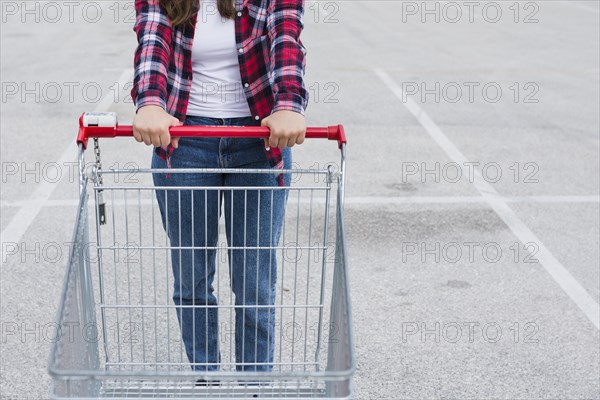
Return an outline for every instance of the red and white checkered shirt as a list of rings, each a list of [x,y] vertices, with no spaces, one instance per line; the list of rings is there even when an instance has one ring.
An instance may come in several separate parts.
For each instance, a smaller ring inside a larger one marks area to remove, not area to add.
[[[289,110],[304,114],[309,96],[304,84],[304,77],[306,49],[299,38],[303,28],[304,0],[235,0],[236,9],[235,28],[241,79],[246,91],[246,97],[253,116],[258,122],[278,110]],[[136,20],[133,30],[137,33],[138,44],[134,58],[134,79],[131,94],[137,110],[144,105],[159,105],[183,123],[185,119],[192,82],[192,61],[191,54],[197,14],[192,17],[192,24],[183,24],[173,27],[166,14],[159,4],[159,0],[135,0]],[[281,149],[271,147],[267,155],[273,167],[283,168]],[[167,160],[173,150],[170,146],[167,150],[156,149]],[[278,178],[279,185],[284,185],[281,173]]]

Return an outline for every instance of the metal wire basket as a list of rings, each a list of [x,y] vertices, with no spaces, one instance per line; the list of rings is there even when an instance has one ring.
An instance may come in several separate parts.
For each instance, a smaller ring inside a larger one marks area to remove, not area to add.
[[[273,174],[269,169],[168,169],[101,169],[98,137],[131,136],[132,127],[118,125],[111,115],[84,114],[80,119],[79,142],[80,197],[71,249],[57,316],[60,333],[51,348],[48,370],[53,379],[50,398],[160,398],[181,399],[200,398],[223,399],[256,398],[351,398],[354,366],[351,317],[345,246],[343,205],[346,140],[342,126],[308,129],[306,137],[337,140],[342,155],[339,168],[331,164],[322,169],[287,169],[279,171],[292,176],[292,185],[281,187],[218,186],[158,187],[151,184],[153,173],[181,174]],[[243,231],[246,227],[219,219],[219,243],[209,246],[205,243],[174,247],[165,232],[156,206],[156,196],[206,196],[217,193],[218,197],[249,198],[255,192],[271,197],[278,190],[286,191],[287,203],[280,242],[266,250],[274,250],[276,255],[276,302],[269,305],[240,305],[231,290],[230,261],[232,251],[257,252],[265,249],[258,245],[234,246],[227,242],[226,229]],[[170,273],[171,255],[174,251],[213,251],[216,255],[214,290],[218,304],[178,305],[172,302],[173,278]],[[253,364],[235,358],[235,315],[251,309],[258,311],[261,307],[273,311],[273,359],[268,372],[243,368]],[[182,340],[178,313],[185,307],[199,313],[212,306],[218,317],[218,342],[220,359],[216,370],[191,368]],[[230,136],[265,137],[269,129],[256,127],[188,127],[170,128],[173,136]],[[97,162],[89,173],[85,169],[84,156],[88,138],[94,137]],[[89,205],[90,194],[95,200]]]

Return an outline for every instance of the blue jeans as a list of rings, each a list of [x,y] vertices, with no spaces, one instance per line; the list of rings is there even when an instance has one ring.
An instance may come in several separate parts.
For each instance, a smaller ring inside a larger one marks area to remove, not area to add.
[[[280,239],[288,190],[203,190],[202,187],[243,186],[277,187],[276,174],[210,173],[170,173],[153,173],[154,186],[174,188],[155,190],[163,225],[170,241],[174,287],[173,296],[186,353],[193,370],[202,371],[218,370],[220,361],[217,300],[213,286],[215,272],[218,235],[218,225],[223,199],[228,247],[230,281],[235,298],[235,345],[236,371],[271,371],[274,354],[275,297],[276,269],[276,251],[268,248],[277,246]],[[178,147],[171,156],[171,168],[271,168],[262,139],[250,138],[181,138]],[[254,126],[259,125],[252,117],[234,118],[214,118],[187,116],[184,125],[221,125]],[[167,168],[166,162],[154,153],[151,168]],[[291,168],[291,148],[286,147],[283,151],[284,168]],[[179,190],[177,186],[195,186],[197,190]],[[290,175],[284,174],[285,186],[290,186]]]

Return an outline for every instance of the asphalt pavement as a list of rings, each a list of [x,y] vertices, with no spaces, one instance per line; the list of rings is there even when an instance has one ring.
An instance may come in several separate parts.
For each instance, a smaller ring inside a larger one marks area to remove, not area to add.
[[[345,210],[356,363],[355,399],[600,399],[600,223],[600,6],[598,1],[335,1],[306,2],[303,41],[308,50],[306,81],[311,97],[306,116],[309,126],[344,124],[348,138]],[[115,111],[121,123],[131,123],[134,111],[129,97],[135,48],[133,2],[33,2],[3,1],[1,33],[2,111],[0,120],[2,181],[0,226],[2,230],[0,397],[8,399],[48,398],[47,361],[78,199],[75,138],[79,115],[85,111]],[[130,139],[103,143],[104,164],[149,166],[150,149]],[[295,162],[303,168],[340,160],[335,144],[309,140],[293,149]]]

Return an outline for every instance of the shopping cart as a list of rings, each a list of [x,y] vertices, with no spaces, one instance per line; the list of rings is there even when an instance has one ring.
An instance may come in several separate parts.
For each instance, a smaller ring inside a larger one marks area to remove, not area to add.
[[[115,113],[84,113],[79,119],[79,203],[72,243],[56,320],[58,334],[51,348],[48,371],[52,378],[51,398],[168,398],[172,399],[307,398],[347,399],[352,397],[352,377],[354,369],[352,331],[343,212],[346,141],[342,125],[308,129],[305,137],[336,140],[341,153],[341,164],[329,163],[322,168],[258,169],[217,169],[219,173],[273,174],[282,172],[291,176],[291,186],[251,188],[245,186],[210,188],[228,194],[247,190],[287,191],[287,202],[280,243],[275,248],[277,256],[274,357],[271,372],[236,371],[234,317],[237,307],[231,291],[228,270],[228,252],[231,248],[224,239],[221,218],[214,288],[218,301],[220,360],[218,371],[193,371],[186,356],[177,317],[177,306],[172,302],[171,246],[160,220],[152,177],[153,173],[190,174],[215,173],[208,169],[186,169],[102,168],[98,138],[132,136],[132,126],[119,126]],[[172,136],[241,137],[267,137],[268,127],[213,127],[179,126],[170,129]],[[210,193],[207,187],[163,187],[178,193]],[[87,169],[84,156],[89,138],[93,138],[95,159]],[[330,194],[335,187],[338,196]],[[87,204],[91,193],[93,204]]]

